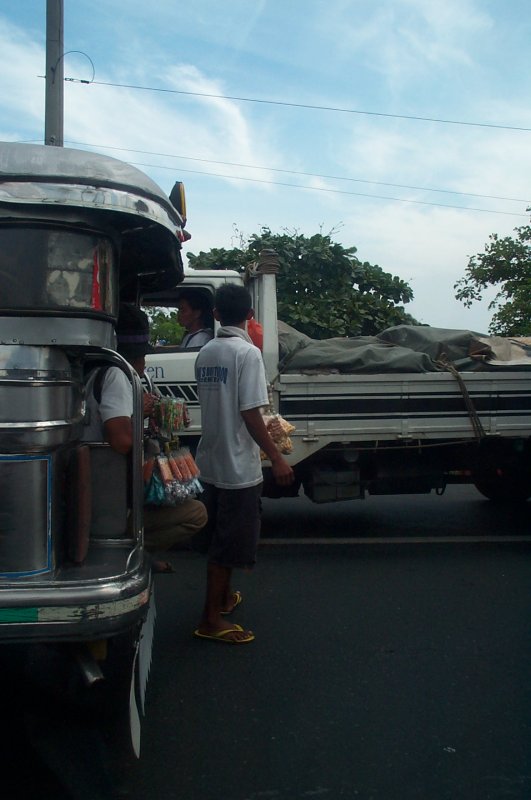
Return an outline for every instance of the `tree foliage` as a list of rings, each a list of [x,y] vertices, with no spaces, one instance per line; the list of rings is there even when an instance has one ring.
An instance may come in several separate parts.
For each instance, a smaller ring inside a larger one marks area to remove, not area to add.
[[[162,343],[169,345],[176,345],[180,343],[183,337],[185,332],[184,328],[180,325],[177,319],[177,312],[168,312],[162,308],[152,307],[145,307],[144,309],[149,317],[150,325],[150,340],[151,344]]]
[[[531,225],[524,225],[515,229],[515,237],[499,238],[497,234],[491,235],[483,253],[471,257],[465,272],[465,276],[455,284],[456,298],[469,307],[476,301],[481,300],[483,291],[490,286],[499,287],[496,296],[489,304],[489,309],[495,310],[489,328],[489,333],[505,336],[531,336]]]
[[[190,264],[193,268],[201,269],[235,270],[240,272],[244,271],[248,263],[253,260],[249,255],[245,249],[235,247],[230,249],[218,248],[214,248],[207,252],[201,251],[197,256],[192,253],[188,253],[188,257]]]
[[[308,237],[295,231],[286,231],[277,235],[265,227],[248,239],[244,248],[219,249],[188,255],[192,267],[202,269],[234,269],[242,272],[251,263],[256,261],[261,250],[272,249],[278,254],[280,267],[277,282],[278,317],[313,338],[320,339],[337,336],[373,335],[391,326],[404,323],[419,324],[400,306],[413,298],[412,288],[404,281],[382,270],[379,266],[357,259],[355,247],[347,248],[332,240],[332,234],[325,235],[321,233]]]

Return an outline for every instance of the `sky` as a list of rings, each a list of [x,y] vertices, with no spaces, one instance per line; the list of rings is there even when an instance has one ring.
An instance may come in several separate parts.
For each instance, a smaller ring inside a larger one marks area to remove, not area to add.
[[[357,247],[357,256],[410,283],[415,297],[405,308],[422,324],[486,332],[493,313],[488,307],[493,292],[467,310],[455,297],[454,283],[464,276],[470,256],[483,252],[490,235],[509,236],[529,221],[531,160],[531,5],[528,0],[224,0],[196,0],[184,4],[175,0],[64,0],[64,146],[99,152],[137,165],[169,193],[176,179],[186,185],[189,240],[183,253],[236,246],[264,226],[276,233],[329,234],[345,247]],[[44,143],[46,0],[0,0],[0,140]]]

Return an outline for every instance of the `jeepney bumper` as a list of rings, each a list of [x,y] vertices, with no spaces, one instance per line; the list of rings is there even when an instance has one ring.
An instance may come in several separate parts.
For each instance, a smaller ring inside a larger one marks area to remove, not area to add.
[[[40,642],[85,641],[111,637],[126,631],[143,621],[148,611],[152,585],[151,571],[147,562],[143,561],[133,571],[120,570],[118,560],[114,564],[106,558],[98,570],[93,567],[86,573],[83,566],[63,569],[45,579],[31,580],[0,579],[0,641],[23,642],[27,641]]]

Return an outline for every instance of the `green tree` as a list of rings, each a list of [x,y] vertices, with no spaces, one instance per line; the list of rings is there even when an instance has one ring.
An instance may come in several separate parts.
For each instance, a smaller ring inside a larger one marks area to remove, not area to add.
[[[177,311],[168,312],[162,308],[154,307],[144,307],[144,311],[147,313],[150,323],[150,340],[152,344],[163,341],[166,345],[176,345],[180,343],[186,330],[177,322]]]
[[[230,249],[218,248],[214,248],[209,251],[201,251],[197,256],[192,253],[188,253],[188,257],[190,264],[193,268],[202,270],[211,269],[244,271],[250,259],[247,253],[244,249],[234,247]]]
[[[500,238],[496,233],[491,235],[483,253],[471,257],[465,272],[465,276],[454,285],[457,299],[463,302],[469,308],[473,302],[481,300],[483,291],[490,286],[499,287],[496,296],[489,304],[489,309],[495,310],[489,328],[489,333],[505,336],[531,336],[531,225],[524,225],[514,229],[516,236]]]
[[[410,286],[399,278],[383,271],[379,266],[359,261],[355,247],[347,248],[332,240],[332,233],[325,235],[321,233],[308,237],[293,230],[274,235],[269,228],[262,228],[259,234],[254,234],[248,239],[244,248],[218,249],[189,255],[190,265],[195,268],[232,269],[242,271],[257,258],[262,249],[272,249],[278,254],[280,267],[277,279],[277,297],[279,318],[313,338],[320,339],[336,336],[375,335],[390,326],[403,323],[418,324],[399,304],[408,302],[414,297]]]

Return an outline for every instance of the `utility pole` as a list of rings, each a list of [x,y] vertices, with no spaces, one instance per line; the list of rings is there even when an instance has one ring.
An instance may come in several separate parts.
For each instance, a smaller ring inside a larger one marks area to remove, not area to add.
[[[46,11],[46,79],[45,110],[45,144],[63,147],[64,93],[64,16],[63,0],[47,0]]]

